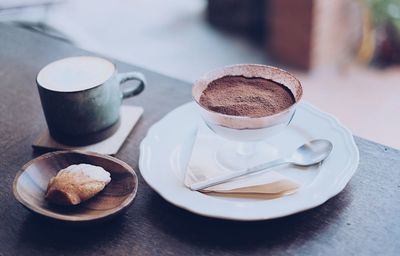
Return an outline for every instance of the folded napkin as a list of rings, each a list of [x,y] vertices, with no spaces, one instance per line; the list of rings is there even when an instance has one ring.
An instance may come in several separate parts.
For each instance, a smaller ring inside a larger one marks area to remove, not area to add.
[[[240,197],[250,198],[269,199],[278,197],[296,192],[300,186],[299,184],[289,178],[282,175],[275,171],[269,171],[261,173],[249,175],[241,178],[236,179],[226,183],[218,185],[202,190],[201,192],[214,194],[219,196]],[[235,172],[220,167],[216,164],[215,155],[220,145],[224,143],[224,139],[216,135],[204,125],[201,125],[198,130],[185,177],[184,184],[188,187],[195,183],[209,179],[217,176],[224,175],[230,172]]]

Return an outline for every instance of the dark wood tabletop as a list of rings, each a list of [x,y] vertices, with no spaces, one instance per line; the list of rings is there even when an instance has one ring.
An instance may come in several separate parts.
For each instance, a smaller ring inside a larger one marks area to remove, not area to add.
[[[140,70],[148,78],[148,87],[140,96],[127,100],[125,104],[142,105],[146,111],[116,157],[130,164],[139,173],[139,187],[136,200],[126,213],[108,222],[86,226],[70,226],[51,222],[28,211],[13,198],[12,183],[15,175],[24,163],[41,154],[32,149],[31,144],[46,125],[42,112],[34,77],[42,67],[52,61],[65,57],[86,54],[92,54],[61,41],[19,28],[0,24],[0,238],[0,255],[194,255],[377,255],[400,255],[400,151],[356,137],[356,142],[360,151],[360,162],[358,170],[344,191],[321,206],[291,216],[269,221],[251,222],[238,222],[213,219],[196,215],[176,207],[166,202],[145,183],[138,170],[139,144],[150,126],[174,108],[191,100],[191,84],[138,67],[116,61],[119,71]]]

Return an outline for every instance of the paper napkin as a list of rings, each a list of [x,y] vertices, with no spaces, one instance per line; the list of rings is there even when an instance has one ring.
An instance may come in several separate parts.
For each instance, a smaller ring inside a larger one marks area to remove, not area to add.
[[[300,185],[289,178],[282,175],[275,171],[271,171],[263,172],[258,174],[254,174],[233,180],[227,183],[218,185],[202,190],[201,192],[214,194],[219,196],[240,197],[267,199],[274,198],[293,193],[297,191]],[[224,141],[224,139],[215,134],[204,125],[201,125],[198,130],[185,177],[184,184],[188,187],[197,182],[203,181],[210,178],[226,174],[233,171],[220,167],[216,164],[215,154],[219,147]]]

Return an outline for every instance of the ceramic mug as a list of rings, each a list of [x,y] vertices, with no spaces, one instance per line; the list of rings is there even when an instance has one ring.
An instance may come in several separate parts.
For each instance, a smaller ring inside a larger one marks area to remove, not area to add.
[[[50,134],[57,141],[67,145],[86,145],[95,143],[110,137],[118,129],[120,122],[120,108],[122,100],[139,94],[143,91],[146,83],[144,75],[138,72],[118,73],[115,65],[111,62],[102,58],[91,56],[80,56],[62,59],[51,63],[44,67],[38,74],[36,79],[42,106]],[[135,80],[139,82],[134,86],[123,86],[122,84],[130,80]]]

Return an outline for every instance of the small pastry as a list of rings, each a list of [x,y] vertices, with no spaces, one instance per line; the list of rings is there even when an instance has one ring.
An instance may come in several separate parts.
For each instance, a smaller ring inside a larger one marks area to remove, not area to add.
[[[64,169],[60,170],[56,176],[50,179],[45,196],[46,200],[59,205],[76,205],[91,198],[104,189],[105,186],[111,181],[110,174],[101,167],[88,164],[79,164],[77,165],[72,165]]]

